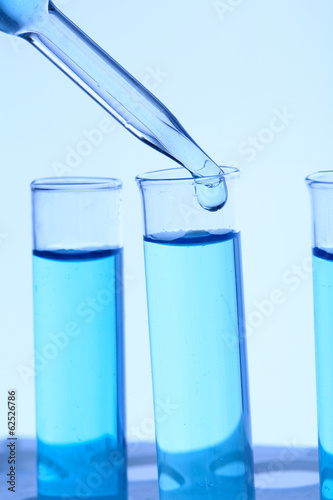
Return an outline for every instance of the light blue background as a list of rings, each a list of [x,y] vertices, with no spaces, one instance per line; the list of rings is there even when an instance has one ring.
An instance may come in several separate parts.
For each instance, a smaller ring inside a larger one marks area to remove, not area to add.
[[[331,0],[308,1],[300,0],[194,0],[111,0],[61,0],[61,9],[127,69],[150,88],[173,112],[193,137],[218,163],[238,165],[242,171],[240,208],[242,227],[245,291],[249,338],[248,347],[254,443],[282,443],[288,446],[316,443],[315,381],[311,278],[309,268],[311,241],[309,199],[303,179],[309,172],[332,168],[332,130],[333,4]],[[26,42],[0,34],[1,81],[0,86],[1,193],[0,198],[0,328],[2,341],[0,353],[0,406],[5,405],[7,389],[18,389],[18,430],[21,435],[34,435],[34,388],[32,376],[25,382],[19,372],[21,366],[31,366],[33,347],[31,288],[30,180],[55,175],[56,162],[66,165],[67,148],[81,149],[86,132],[97,128],[109,116]],[[133,179],[137,173],[172,166],[172,162],[140,143],[115,123],[98,146],[91,146],[89,151],[68,174],[83,176],[111,176],[121,178],[124,182],[128,421],[128,434],[133,439],[153,439],[150,370],[142,248],[142,218],[139,194]],[[5,420],[1,419],[0,436],[6,433]],[[260,141],[249,151],[249,141]],[[274,120],[280,112],[288,118]]]

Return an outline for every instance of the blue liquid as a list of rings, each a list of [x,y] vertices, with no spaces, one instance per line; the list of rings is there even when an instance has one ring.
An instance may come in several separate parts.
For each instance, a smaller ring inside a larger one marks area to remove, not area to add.
[[[18,30],[19,30],[26,26],[35,18],[37,13],[47,13],[48,0],[0,0],[0,30],[9,34],[16,34]]]
[[[313,248],[313,255],[314,308],[315,314],[316,361],[317,384],[318,423],[319,433],[320,476],[321,488],[321,500],[333,499],[333,361],[333,254],[318,248]]]
[[[245,339],[239,233],[214,235],[204,232],[187,234],[171,241],[165,241],[151,237],[145,238],[145,256],[155,411],[160,493],[161,500],[209,499],[230,500],[240,499],[253,500],[255,496],[253,481],[253,461],[251,445],[250,415],[247,384],[246,344]]]
[[[68,251],[46,252],[34,251],[33,264],[36,384],[36,402],[38,453],[38,492],[41,499],[56,498],[77,499],[126,498],[126,455],[124,441],[123,322],[122,297],[122,249],[79,252]]]

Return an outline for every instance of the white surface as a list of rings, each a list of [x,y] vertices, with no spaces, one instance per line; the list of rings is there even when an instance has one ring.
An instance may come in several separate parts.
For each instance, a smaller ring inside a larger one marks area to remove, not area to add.
[[[319,500],[319,479],[317,453],[315,449],[308,449],[280,447],[276,448],[268,447],[254,447],[256,496],[257,500]],[[158,500],[157,467],[156,463],[155,448],[153,444],[143,443],[139,445],[129,442],[128,451],[128,466],[129,500]],[[36,500],[36,469],[35,442],[21,439],[18,450],[20,459],[17,471],[17,483],[16,500]],[[6,500],[11,499],[11,494],[0,484],[1,499]],[[4,459],[6,442],[0,440],[0,461]]]
[[[331,0],[304,3],[300,0],[226,0],[218,2],[211,0],[110,1],[62,0],[62,10],[124,66],[151,89],[170,108],[193,137],[220,164],[238,164],[243,170],[241,202],[245,295],[249,326],[249,360],[254,441],[258,443],[316,444],[316,422],[311,283],[308,261],[310,254],[310,229],[308,197],[303,179],[309,172],[332,167],[331,158],[333,102],[332,95],[332,37],[333,5]],[[32,375],[24,382],[17,368],[31,365],[33,345],[31,294],[30,181],[39,177],[52,176],[65,160],[70,148],[78,149],[87,132],[100,127],[108,115],[37,52],[22,41],[0,34],[1,79],[0,84],[1,191],[0,202],[0,327],[2,342],[0,353],[0,400],[5,402],[5,392],[12,387],[19,389],[19,433],[29,435],[34,433],[34,392]],[[109,119],[111,127],[100,145],[92,148],[68,174],[121,177],[124,182],[126,269],[128,431],[132,439],[153,439],[151,391],[141,232],[142,226],[140,199],[133,179],[137,173],[173,165],[170,161],[146,147]],[[246,143],[253,137],[260,137],[255,150]],[[7,431],[2,423],[0,435]],[[283,112],[288,118],[276,118]]]

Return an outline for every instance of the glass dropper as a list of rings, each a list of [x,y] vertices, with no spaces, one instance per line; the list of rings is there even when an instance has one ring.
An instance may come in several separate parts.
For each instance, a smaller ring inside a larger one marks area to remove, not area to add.
[[[222,207],[228,198],[222,171],[193,140],[172,113],[150,92],[63,14],[57,8],[50,0],[0,0],[0,30],[8,34],[19,36],[33,45],[78,85],[128,130],[145,143],[171,158],[191,172],[194,177],[204,177],[215,176],[214,182],[197,183],[197,199],[203,207],[213,211]],[[221,175],[221,181],[216,184],[216,175]]]

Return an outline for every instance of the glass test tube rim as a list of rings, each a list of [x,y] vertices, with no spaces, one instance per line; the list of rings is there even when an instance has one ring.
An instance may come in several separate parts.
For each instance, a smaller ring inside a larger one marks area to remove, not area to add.
[[[222,171],[221,174],[197,177],[193,177],[184,167],[180,167],[164,169],[152,171],[137,175],[135,179],[138,185],[141,185],[147,183],[154,183],[158,184],[174,182],[192,182],[205,184],[208,182],[219,182],[225,179],[227,180],[234,177],[238,177],[240,173],[239,169],[235,167],[231,167],[221,166]]]
[[[305,179],[305,181],[308,187],[314,189],[329,189],[333,188],[333,170],[329,170],[327,171],[318,171],[314,173],[308,175]]]
[[[31,191],[69,191],[71,192],[76,191],[120,190],[122,189],[122,181],[116,178],[96,177],[51,177],[47,178],[35,179],[31,184]]]

